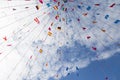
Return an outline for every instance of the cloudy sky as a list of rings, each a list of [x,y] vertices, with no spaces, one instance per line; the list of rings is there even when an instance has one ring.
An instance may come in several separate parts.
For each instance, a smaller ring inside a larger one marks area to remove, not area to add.
[[[0,3],[0,64],[1,62],[0,69],[0,80],[119,80],[120,70],[119,71],[120,64],[119,60],[120,54],[120,11],[120,0],[102,0],[98,1],[94,0],[1,0]]]

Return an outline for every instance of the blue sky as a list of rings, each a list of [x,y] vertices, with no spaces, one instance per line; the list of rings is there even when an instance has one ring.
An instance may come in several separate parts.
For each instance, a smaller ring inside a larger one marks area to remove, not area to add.
[[[90,65],[85,68],[79,70],[79,71],[72,73],[69,75],[65,77],[61,77],[63,78],[59,80],[105,80],[105,76],[106,77],[110,78],[107,80],[120,80],[120,68],[119,70],[120,66],[120,54],[116,54],[118,55],[115,55],[112,57],[108,59],[99,61],[95,61],[90,64]]]

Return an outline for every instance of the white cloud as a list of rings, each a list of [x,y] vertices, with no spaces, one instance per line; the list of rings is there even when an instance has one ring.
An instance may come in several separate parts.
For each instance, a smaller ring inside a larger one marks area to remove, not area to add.
[[[15,79],[21,80],[24,78],[29,80],[30,79],[35,80],[39,78],[43,80],[47,80],[52,77],[52,78],[60,80],[59,79],[63,76],[67,76],[69,72],[70,73],[76,71],[76,67],[81,68],[87,67],[92,61],[101,60],[107,59],[120,52],[119,46],[117,45],[120,39],[120,29],[117,24],[114,24],[114,19],[116,19],[115,15],[119,15],[116,13],[108,12],[110,14],[110,18],[108,21],[103,19],[105,14],[106,16],[107,12],[99,12],[99,10],[95,12],[89,11],[87,17],[84,17],[79,11],[75,12],[71,12],[68,14],[67,13],[63,14],[64,12],[60,12],[62,13],[61,18],[65,18],[65,14],[70,15],[73,20],[76,20],[67,25],[63,22],[58,23],[54,18],[54,16],[56,13],[54,10],[50,9],[43,9],[46,5],[43,4],[42,10],[37,12],[35,8],[36,4],[32,4],[30,10],[24,13],[16,13],[16,15],[7,17],[3,19],[0,19],[1,23],[0,24],[2,26],[6,25],[6,21],[8,24],[20,19],[21,20],[11,25],[10,24],[8,28],[5,28],[2,32],[2,28],[0,31],[1,33],[0,38],[1,36],[1,43],[3,42],[2,46],[0,47],[2,54],[0,54],[0,60],[1,64],[0,68],[1,72],[0,77],[1,80],[7,80],[9,76],[9,80],[17,80]],[[93,14],[96,13],[98,12],[102,15],[96,16],[96,19],[98,23],[94,24],[90,21],[94,19],[90,17],[96,14]],[[107,6],[111,5],[113,2],[110,0],[108,0],[110,4],[105,4],[99,7],[101,11],[103,11],[104,6],[107,10],[108,8]],[[0,12],[3,16],[6,15],[6,16],[13,12],[8,9],[7,8],[5,12],[4,10]],[[51,28],[52,36],[47,36],[48,30],[48,26],[49,28],[52,22],[54,22],[53,26]],[[9,6],[11,5],[22,4],[26,2],[21,2],[17,1],[17,2],[13,1],[13,4],[9,2]],[[40,24],[36,24],[34,21],[34,17],[38,17],[40,20]],[[82,12],[86,12],[86,7],[88,5],[83,4],[84,5]],[[7,35],[8,40],[6,43],[2,38]],[[76,19],[79,15],[80,19],[81,23],[77,23]],[[44,12],[48,12],[50,10],[52,13],[49,15],[45,14],[43,15]],[[96,0],[93,0],[93,2],[88,4],[92,6],[93,9],[93,3],[95,3],[96,3]],[[11,42],[12,46],[13,47],[7,47],[5,46]],[[7,4],[7,2],[3,2],[4,6],[3,5],[0,7],[5,7]],[[61,28],[61,32],[56,29],[59,25]],[[92,47],[96,47],[97,49],[96,51],[92,50]],[[101,29],[105,29],[106,31],[105,33],[100,30]],[[39,49],[41,49],[44,51],[41,53],[39,53]],[[34,0],[30,2],[29,1],[25,3],[30,3],[34,2]],[[86,30],[83,30],[82,27],[86,27]],[[87,39],[87,35],[88,36],[92,37],[89,39]],[[20,7],[20,11],[24,10],[22,9],[24,8]],[[33,11],[34,15],[30,15]],[[76,3],[74,3],[70,5],[72,6]],[[6,11],[9,11],[11,12],[6,13]],[[116,2],[119,0],[113,0]],[[98,2],[102,3],[104,2],[100,1]],[[75,44],[75,41],[77,41],[77,44]],[[117,8],[115,11],[118,12]],[[49,18],[51,20],[48,22]],[[68,67],[68,70],[65,69]],[[23,17],[24,19],[21,19]],[[52,5],[54,4],[53,2]],[[74,13],[75,15],[72,14]],[[77,14],[79,13],[80,15]],[[24,17],[27,16],[29,17]],[[79,50],[77,49],[80,48]]]

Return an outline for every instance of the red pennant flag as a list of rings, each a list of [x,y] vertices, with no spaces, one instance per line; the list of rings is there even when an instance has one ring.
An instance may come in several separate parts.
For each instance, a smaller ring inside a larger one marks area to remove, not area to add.
[[[111,8],[115,6],[115,3],[112,3],[114,4],[110,5]]]
[[[98,49],[96,47],[92,47],[92,49],[96,51]]]
[[[86,28],[84,27],[81,29],[86,30]]]
[[[88,36],[87,35],[87,39],[90,39],[92,37]]]
[[[40,22],[38,18],[37,17],[33,20],[38,24],[40,23]]]
[[[7,41],[7,37],[6,36],[3,38],[6,42]]]

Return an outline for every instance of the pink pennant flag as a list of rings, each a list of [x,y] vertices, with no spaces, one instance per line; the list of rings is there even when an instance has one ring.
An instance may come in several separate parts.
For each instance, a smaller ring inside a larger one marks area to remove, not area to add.
[[[43,0],[39,0],[40,3],[43,4]]]

